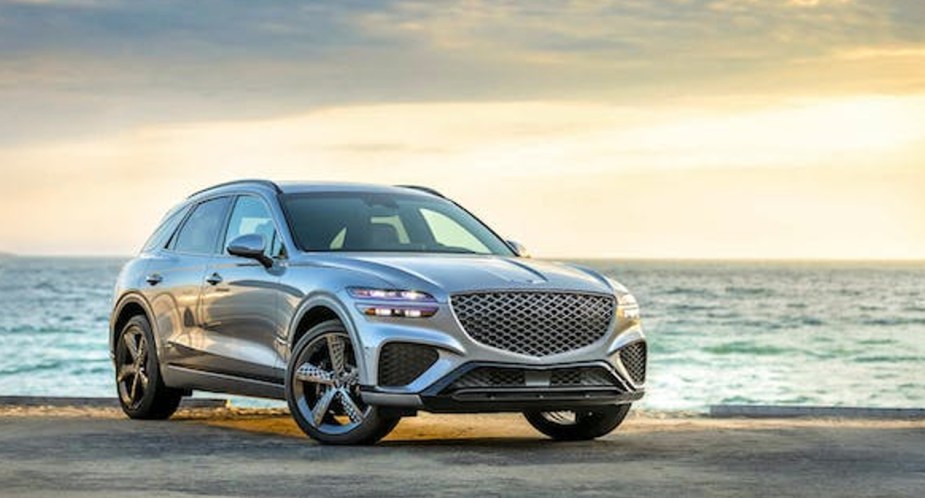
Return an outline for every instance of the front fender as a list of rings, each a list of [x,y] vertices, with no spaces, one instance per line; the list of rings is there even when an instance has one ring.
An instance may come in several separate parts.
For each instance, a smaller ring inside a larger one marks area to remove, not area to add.
[[[114,359],[116,340],[118,332],[117,325],[121,316],[129,305],[135,305],[140,307],[145,314],[152,329],[155,341],[155,345],[159,354],[161,351],[161,342],[157,328],[157,324],[151,307],[144,295],[137,291],[129,291],[120,296],[117,301],[110,316],[109,327],[109,354],[111,359]]]
[[[358,333],[356,324],[348,308],[335,294],[324,291],[317,291],[306,296],[298,306],[289,324],[287,334],[286,364],[289,361],[299,333],[299,325],[308,312],[319,307],[323,307],[332,311],[343,324],[351,340],[359,349],[358,353],[362,352],[363,345]],[[357,354],[357,361],[363,363],[359,366],[362,372],[368,371],[365,354]]]

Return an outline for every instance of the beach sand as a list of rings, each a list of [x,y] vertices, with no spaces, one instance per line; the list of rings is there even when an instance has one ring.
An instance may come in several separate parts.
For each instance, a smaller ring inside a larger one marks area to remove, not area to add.
[[[404,420],[389,438],[376,447],[337,448],[320,446],[305,438],[284,411],[232,408],[182,410],[169,422],[127,421],[117,408],[0,407],[0,496],[44,496],[63,493],[78,496],[520,496],[922,496],[925,491],[925,421],[887,421],[815,419],[777,420],[711,419],[688,413],[634,413],[617,432],[594,442],[554,443],[536,432],[517,415],[421,416]]]

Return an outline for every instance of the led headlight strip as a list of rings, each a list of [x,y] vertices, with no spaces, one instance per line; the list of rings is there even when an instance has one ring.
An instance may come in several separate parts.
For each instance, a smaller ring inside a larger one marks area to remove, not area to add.
[[[427,293],[411,290],[378,289],[364,288],[348,288],[347,290],[351,297],[359,301],[357,305],[363,314],[368,316],[406,318],[427,318],[436,314],[439,309],[435,298]]]

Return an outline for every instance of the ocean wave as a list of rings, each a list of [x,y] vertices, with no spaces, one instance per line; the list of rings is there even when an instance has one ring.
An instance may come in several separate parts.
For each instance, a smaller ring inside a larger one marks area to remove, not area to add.
[[[868,339],[864,340],[861,340],[856,343],[859,345],[887,345],[894,344],[898,341],[891,339]]]
[[[801,352],[795,349],[765,344],[759,344],[751,342],[738,341],[719,345],[702,348],[702,351],[717,355],[726,355],[739,354],[761,356],[776,356],[797,353]]]
[[[818,327],[823,326],[827,323],[823,319],[813,316],[800,316],[788,321],[794,324],[801,326],[810,327]]]
[[[856,357],[851,360],[857,363],[925,363],[925,357],[920,356],[882,355],[872,355],[870,356],[866,356]]]
[[[22,363],[9,366],[0,370],[0,375],[14,375],[24,373],[40,372],[60,369],[62,362],[50,360],[45,360],[36,364]]]
[[[745,329],[755,329],[759,331],[771,331],[786,328],[785,324],[778,320],[764,320],[746,319],[742,319],[730,321],[727,325],[731,325]]]
[[[849,358],[859,354],[863,353],[863,349],[848,349],[840,347],[833,347],[835,348],[817,349],[809,349],[802,351],[802,353],[813,358],[820,359],[836,359]]]
[[[96,333],[96,331],[89,331],[75,328],[61,327],[38,327],[30,325],[19,325],[11,327],[0,326],[0,333],[7,334],[52,335],[71,335],[91,333]]]
[[[707,289],[702,288],[682,287],[673,287],[659,292],[659,294],[668,295],[699,295],[712,294],[712,292]]]
[[[731,286],[727,286],[724,290],[726,294],[732,294],[752,297],[761,296],[772,296],[777,293],[772,289],[764,287],[751,287]]]
[[[878,326],[889,327],[911,325],[925,325],[925,318],[913,317],[893,317],[891,318],[869,318],[860,320],[860,324],[868,326]]]
[[[755,398],[738,395],[729,397],[722,398],[719,402],[719,404],[752,404],[757,402],[758,400]]]
[[[53,371],[57,374],[75,376],[98,375],[111,372],[111,365],[108,358],[101,358],[97,359],[59,359],[61,360],[47,359],[34,363],[21,363],[9,366],[0,370],[0,375],[13,375]]]
[[[696,312],[704,312],[722,309],[720,305],[685,304],[673,304],[668,306],[668,310],[671,312],[683,313]]]

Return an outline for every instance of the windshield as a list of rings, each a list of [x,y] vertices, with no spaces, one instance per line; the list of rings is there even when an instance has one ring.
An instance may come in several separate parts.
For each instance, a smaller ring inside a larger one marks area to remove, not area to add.
[[[282,202],[297,244],[304,251],[413,252],[475,254],[514,256],[512,250],[489,229],[466,211],[453,203],[442,199],[411,195],[352,192],[292,194],[282,196]]]

